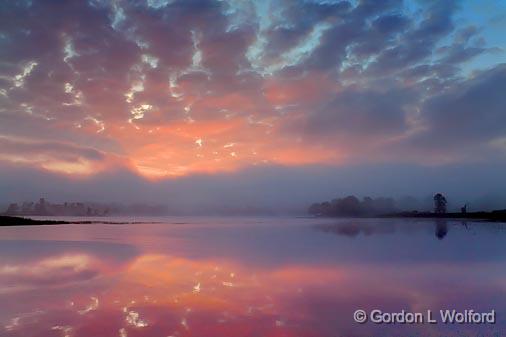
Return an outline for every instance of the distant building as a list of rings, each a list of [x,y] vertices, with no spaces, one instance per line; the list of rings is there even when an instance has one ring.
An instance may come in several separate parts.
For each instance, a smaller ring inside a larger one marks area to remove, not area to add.
[[[24,202],[22,205],[21,209],[21,213],[24,214],[31,214],[33,211],[34,203],[32,202]]]
[[[19,214],[19,207],[17,203],[11,203],[7,209],[6,212],[6,214],[11,215],[15,215]]]
[[[105,204],[90,202],[85,203],[79,202],[66,202],[58,204],[46,201],[45,198],[40,198],[38,202],[31,202],[25,201],[20,205],[16,203],[11,203],[3,213],[9,215],[17,215],[30,216],[34,215],[51,216],[105,216],[113,214],[123,214],[128,215],[132,214],[147,215],[165,215],[169,213],[166,205],[157,205],[153,206],[142,204],[125,205]]]
[[[49,215],[49,214],[46,207],[46,203],[44,198],[40,198],[39,203],[36,204],[34,210],[36,215]]]

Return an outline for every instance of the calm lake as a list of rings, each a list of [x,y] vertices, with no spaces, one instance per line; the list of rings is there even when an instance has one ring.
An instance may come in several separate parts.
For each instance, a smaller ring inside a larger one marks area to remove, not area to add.
[[[0,336],[39,337],[170,337],[199,336],[203,337],[280,336],[374,337],[379,336],[503,336],[506,330],[506,225],[498,223],[396,219],[320,219],[236,217],[223,218],[201,217],[102,219],[107,221],[156,222],[137,224],[99,224],[21,227],[0,227]],[[439,310],[450,309],[496,312],[496,324],[397,324],[355,323],[353,315],[358,308],[369,312],[376,309],[387,313],[432,311],[439,319]]]

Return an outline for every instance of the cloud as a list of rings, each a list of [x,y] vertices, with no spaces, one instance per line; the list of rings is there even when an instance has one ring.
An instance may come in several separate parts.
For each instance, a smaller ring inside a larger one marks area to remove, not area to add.
[[[123,159],[109,156],[93,148],[79,146],[72,144],[53,141],[44,141],[29,139],[24,139],[0,136],[0,162],[4,162],[32,166],[48,170],[62,173],[73,174],[77,173],[88,174],[108,167],[113,161],[116,165],[127,162]]]
[[[393,134],[401,132],[407,127],[405,121],[405,112],[402,106],[410,101],[409,93],[401,91],[380,92],[370,91],[360,91],[348,90],[339,93],[327,104],[313,114],[309,114],[307,123],[304,127],[304,131],[314,135],[326,137],[333,135],[337,137],[344,136],[358,140],[361,138],[369,139],[375,135],[382,137],[388,137]]]
[[[504,110],[506,99],[503,94],[506,89],[506,65],[503,64],[484,72],[477,74],[472,78],[459,84],[448,90],[427,100],[424,104],[422,110],[423,121],[427,126],[425,131],[409,139],[409,143],[415,148],[420,148],[443,154],[448,152],[457,154],[469,159],[482,159],[487,152],[494,152],[490,145],[493,141],[504,137],[506,130],[506,117]]]
[[[18,164],[60,172],[90,173],[114,170],[134,172],[151,178],[240,171],[252,166],[265,165],[303,166],[308,164],[337,166],[360,162],[425,163],[437,164],[465,162],[478,157],[494,161],[494,153],[503,148],[505,133],[495,121],[502,119],[500,112],[503,67],[493,62],[481,64],[478,72],[472,62],[503,47],[487,43],[486,29],[477,21],[458,19],[470,10],[458,1],[403,2],[398,0],[349,2],[291,1],[242,2],[210,1],[124,1],[120,2],[86,1],[59,4],[49,1],[5,3],[0,13],[0,133],[4,145],[2,165]]]
[[[53,142],[41,142],[13,139],[5,137],[0,137],[0,145],[2,150],[2,154],[7,155],[20,155],[24,156],[49,155],[60,155],[65,158],[72,158],[76,159],[80,157],[90,160],[100,160],[104,158],[104,155],[98,151],[92,148],[81,148],[68,144]]]

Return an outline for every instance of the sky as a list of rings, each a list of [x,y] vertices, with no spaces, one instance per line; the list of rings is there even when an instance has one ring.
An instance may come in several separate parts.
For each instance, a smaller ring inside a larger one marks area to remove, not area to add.
[[[141,201],[167,203],[177,207],[260,206],[299,207],[309,202],[350,194],[424,197],[438,191],[446,193],[457,202],[497,196],[497,206],[506,208],[506,52],[506,2],[497,0],[427,1],[410,0],[308,1],[281,0],[237,1],[150,0],[114,1],[4,1],[0,1],[0,202],[48,197],[57,200]]]

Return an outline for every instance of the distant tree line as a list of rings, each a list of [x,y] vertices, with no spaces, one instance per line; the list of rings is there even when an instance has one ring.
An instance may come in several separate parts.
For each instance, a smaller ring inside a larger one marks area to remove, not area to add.
[[[45,200],[45,198],[40,198],[38,202],[32,202],[26,201],[18,205],[18,203],[11,203],[3,213],[0,207],[0,215],[4,214],[12,216],[28,216],[32,215],[43,216],[97,216],[120,215],[168,215],[168,208],[164,205],[155,205],[137,204],[125,205],[112,203],[108,204],[93,202],[77,202],[51,203]]]
[[[315,203],[310,206],[308,210],[309,214],[313,215],[334,217],[341,216],[371,216],[391,213],[396,212],[395,202],[394,199],[382,197],[377,198],[365,197],[361,200],[354,196],[346,196],[348,197],[334,199],[330,201],[326,201],[321,203]]]

